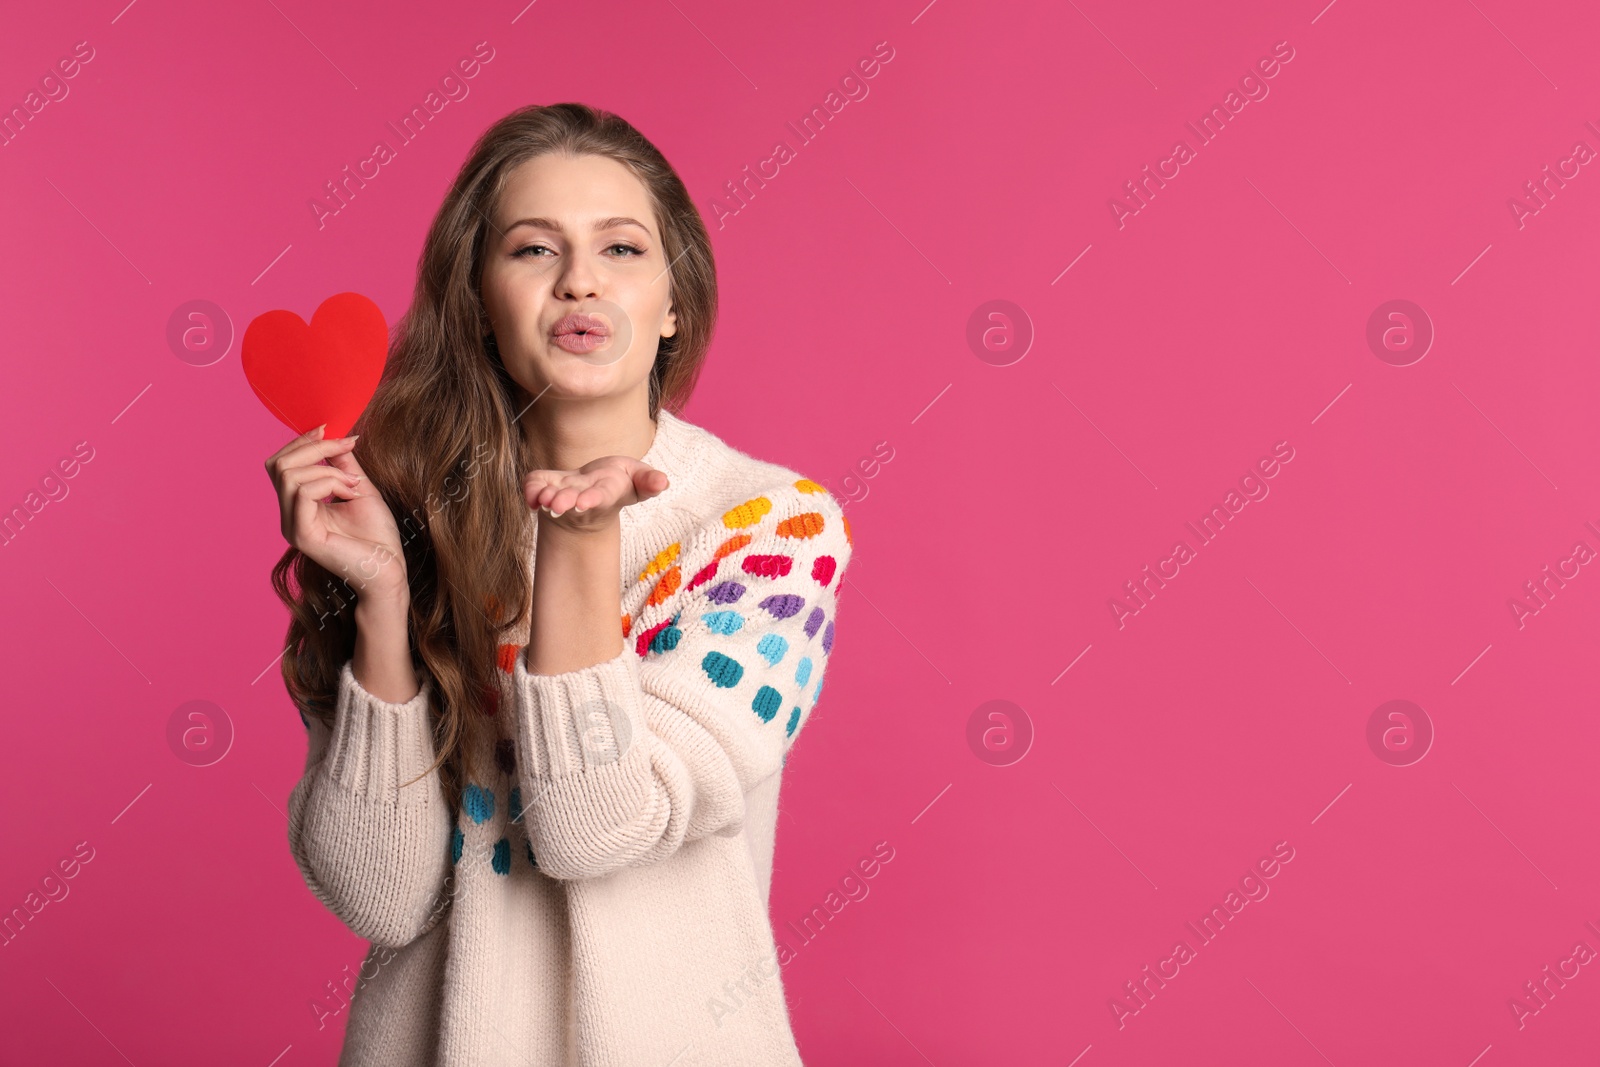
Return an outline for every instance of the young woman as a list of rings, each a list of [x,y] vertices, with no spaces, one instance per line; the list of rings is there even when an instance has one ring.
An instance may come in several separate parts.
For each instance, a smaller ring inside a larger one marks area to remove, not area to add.
[[[290,548],[273,571],[274,587],[292,613],[282,676],[308,727],[308,761],[289,802],[291,850],[313,894],[370,945],[349,1010],[341,1064],[551,1067],[761,1067],[798,1064],[767,910],[781,769],[820,692],[852,535],[837,500],[798,472],[753,458],[676,415],[692,388],[711,336],[717,300],[709,236],[681,180],[655,147],[622,118],[575,103],[521,109],[493,125],[477,142],[432,224],[421,256],[416,290],[376,393],[351,438],[301,434],[267,460]]]

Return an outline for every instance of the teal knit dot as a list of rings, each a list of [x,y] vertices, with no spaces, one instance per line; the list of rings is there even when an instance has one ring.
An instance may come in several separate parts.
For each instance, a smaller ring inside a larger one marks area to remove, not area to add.
[[[507,838],[503,837],[494,844],[492,859],[492,868],[497,874],[508,875],[510,868],[510,845]]]
[[[530,842],[525,842],[526,853],[531,865],[537,867],[537,862]]]
[[[519,823],[523,820],[524,811],[521,799],[520,786],[514,786],[510,793],[510,822]]]
[[[682,635],[682,630],[675,626],[669,625],[654,635],[649,644],[648,650],[652,652],[670,651],[676,647]]]
[[[470,784],[465,788],[463,801],[465,809],[474,822],[480,824],[493,816],[494,810],[494,800],[492,792],[486,790],[475,784]]]
[[[792,736],[796,729],[801,715],[801,711],[800,707],[794,706],[790,714],[786,727],[786,736]]]
[[[752,706],[756,713],[765,722],[770,722],[783,702],[783,697],[777,690],[767,685],[762,685],[753,699]]]
[[[808,657],[803,657],[798,663],[795,675],[795,680],[797,685],[804,686],[809,678],[813,667],[812,660]]]
[[[714,632],[725,635],[732,634],[741,628],[745,621],[743,616],[737,612],[728,610],[709,613],[702,617],[702,621]]]
[[[451,845],[451,861],[453,865],[459,862],[463,851],[464,843],[464,836],[459,827],[453,829]]]
[[[769,666],[774,665],[782,659],[788,647],[788,642],[784,637],[772,633],[768,633],[762,637],[757,646],[757,652],[765,658]]]
[[[743,674],[743,667],[735,660],[719,652],[713,650],[706,653],[702,660],[701,667],[716,685],[721,688],[731,688],[738,684]]]

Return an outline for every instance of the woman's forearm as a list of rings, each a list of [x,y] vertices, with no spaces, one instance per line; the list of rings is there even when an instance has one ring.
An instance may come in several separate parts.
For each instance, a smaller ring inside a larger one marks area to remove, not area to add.
[[[592,530],[573,531],[545,522],[538,523],[531,619],[526,666],[529,673],[551,675],[585,668],[613,659],[622,648],[620,592],[618,578],[621,561],[621,517],[614,517],[610,523]]]
[[[409,593],[379,594],[375,592],[362,594],[357,602],[354,615],[357,632],[351,667],[356,681],[372,696],[391,703],[406,703],[418,694],[419,687],[410,654],[408,624]]]

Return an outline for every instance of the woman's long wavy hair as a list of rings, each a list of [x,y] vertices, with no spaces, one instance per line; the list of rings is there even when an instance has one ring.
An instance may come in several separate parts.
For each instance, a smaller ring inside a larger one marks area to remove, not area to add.
[[[606,156],[627,166],[647,188],[658,224],[678,329],[659,343],[649,383],[651,418],[664,406],[676,415],[692,391],[711,338],[717,310],[715,267],[708,232],[682,180],[657,148],[623,118],[576,102],[520,108],[491,125],[476,143],[431,224],[421,255],[412,304],[392,337],[379,387],[353,430],[361,435],[355,453],[371,484],[381,492],[399,527],[410,588],[409,629],[413,667],[433,686],[430,701],[436,753],[446,798],[457,813],[463,787],[488,769],[473,766],[479,733],[492,742],[498,649],[505,631],[525,620],[532,607],[528,565],[535,522],[521,492],[521,477],[533,465],[517,419],[531,397],[509,377],[493,341],[481,294],[481,276],[496,204],[514,167],[544,153]],[[291,614],[281,668],[286,687],[302,715],[332,726],[342,665],[353,656],[356,634],[353,587],[291,546],[273,568],[271,584]]]

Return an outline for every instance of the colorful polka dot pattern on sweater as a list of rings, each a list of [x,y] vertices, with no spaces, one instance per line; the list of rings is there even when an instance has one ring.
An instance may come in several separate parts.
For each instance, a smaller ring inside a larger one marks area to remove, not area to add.
[[[739,690],[750,712],[763,723],[781,722],[786,741],[792,740],[804,716],[804,708],[815,703],[821,675],[812,665],[832,651],[839,562],[834,553],[837,539],[823,536],[837,520],[848,546],[848,524],[824,488],[805,478],[792,483],[799,496],[780,489],[754,497],[725,511],[720,526],[736,533],[720,541],[710,561],[701,567],[695,561],[696,546],[677,541],[660,550],[639,575],[639,581],[654,583],[638,615],[624,615],[624,629],[637,627],[655,605],[670,603],[673,614],[639,630],[632,646],[642,659],[671,655],[687,635],[693,635],[699,670],[715,690]],[[689,583],[679,591],[684,567],[697,567]],[[804,497],[819,493],[828,501],[821,507]]]
[[[462,798],[462,812],[475,823],[482,823],[493,817],[495,802],[493,791],[475,783],[467,785]],[[489,858],[490,867],[496,874],[509,875],[511,868],[512,847],[509,836],[503,834],[493,845]],[[508,816],[510,823],[522,823],[524,814],[519,785],[510,789]],[[465,850],[465,834],[459,825],[452,830],[450,841],[451,864],[459,864]],[[537,867],[537,861],[530,842],[524,838],[524,850],[532,867]]]

